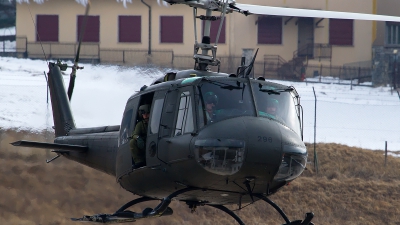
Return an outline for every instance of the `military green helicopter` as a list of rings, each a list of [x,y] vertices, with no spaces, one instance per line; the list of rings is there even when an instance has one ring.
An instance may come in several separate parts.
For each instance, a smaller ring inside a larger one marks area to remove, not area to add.
[[[141,197],[127,203],[113,213],[87,216],[71,220],[104,223],[116,223],[131,222],[141,219],[171,215],[174,211],[168,206],[173,199],[185,202],[193,212],[199,206],[211,206],[221,210],[233,217],[240,225],[245,223],[231,210],[224,205],[237,204],[240,210],[244,205],[260,200],[267,202],[283,217],[286,225],[305,224],[312,224],[313,212],[306,213],[304,220],[290,221],[281,208],[268,198],[300,175],[306,167],[307,151],[303,140],[303,123],[300,97],[294,88],[267,81],[263,78],[253,78],[251,74],[256,54],[248,65],[239,65],[236,74],[230,74],[210,71],[210,66],[219,66],[220,62],[217,58],[217,44],[210,44],[210,25],[213,20],[220,19],[222,23],[227,13],[239,12],[245,15],[254,14],[288,16],[400,21],[399,18],[385,16],[249,5],[236,3],[232,0],[198,0],[194,1],[178,0],[165,0],[171,4],[185,4],[193,8],[194,19],[205,20],[204,34],[200,43],[195,40],[194,55],[195,64],[194,69],[168,73],[156,80],[149,86],[144,86],[128,99],[122,119],[121,125],[86,128],[76,128],[69,101],[72,95],[79,58],[79,50],[72,69],[71,79],[67,94],[64,85],[61,72],[67,69],[67,65],[60,62],[49,63],[48,82],[51,95],[55,134],[54,143],[43,143],[28,141],[18,141],[11,144],[17,146],[50,149],[57,155],[48,162],[62,156],[116,177],[117,182],[126,190]],[[139,168],[133,163],[130,142],[135,125],[142,119],[137,109],[143,105],[150,105],[150,114],[145,145],[145,164]],[[128,210],[130,206],[152,200],[161,201],[155,208],[147,208],[138,213]],[[222,12],[219,19],[211,15],[212,11]],[[198,16],[196,9],[204,9],[207,14]]]

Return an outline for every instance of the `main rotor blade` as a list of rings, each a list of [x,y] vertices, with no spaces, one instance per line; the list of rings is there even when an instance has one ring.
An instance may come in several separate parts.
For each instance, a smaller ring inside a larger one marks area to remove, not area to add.
[[[379,21],[383,21],[400,22],[400,17],[382,15],[359,13],[342,12],[334,11],[319,10],[305,9],[285,8],[281,7],[263,6],[257,5],[243,4],[237,3],[234,5],[242,10],[247,11],[252,14],[265,15],[285,16],[296,17],[303,17],[324,18],[345,19],[364,20]]]
[[[90,7],[90,0],[86,4],[85,15],[82,26],[80,32],[79,42],[78,44],[77,53],[75,59],[75,63],[78,63],[80,54],[80,51],[81,45],[85,31]]]
[[[86,5],[85,14],[84,20],[80,31],[80,35],[79,40],[76,57],[75,56],[74,64],[72,68],[72,71],[70,75],[70,80],[67,93],[69,100],[71,101],[73,91],[75,82],[76,74],[77,68],[78,70],[78,65],[80,53],[81,45],[85,31],[86,27],[87,19],[89,13],[90,5],[90,0],[88,0]]]

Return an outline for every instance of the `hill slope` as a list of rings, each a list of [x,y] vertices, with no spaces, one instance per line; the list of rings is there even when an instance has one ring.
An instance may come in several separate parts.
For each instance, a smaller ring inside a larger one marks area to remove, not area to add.
[[[0,129],[0,205],[0,224],[50,224],[54,225],[75,224],[68,219],[72,217],[80,217],[85,214],[110,213],[114,211],[122,205],[136,197],[119,187],[114,178],[66,159],[58,159],[46,165],[45,159],[54,156],[39,149],[27,149],[12,147],[9,143],[19,139],[45,141],[52,141],[53,133],[33,133]],[[336,144],[318,144],[317,148],[320,167],[318,175],[314,171],[312,165],[308,164],[308,170],[304,172],[302,176],[271,197],[285,212],[291,220],[302,219],[305,213],[311,211],[315,213],[314,224],[400,224],[400,158],[389,157],[385,168],[383,151],[373,151]],[[174,202],[170,205],[174,210],[174,215],[167,217],[139,221],[133,224],[235,224],[234,220],[224,213],[207,206],[199,208],[193,215],[184,203]],[[284,222],[272,207],[263,202],[259,201],[252,205],[248,206],[237,213],[246,224],[280,224]],[[154,201],[130,208],[137,212],[148,206],[153,207],[158,203]],[[310,156],[308,160],[312,161],[312,146],[309,146]],[[230,206],[231,210],[237,206]]]

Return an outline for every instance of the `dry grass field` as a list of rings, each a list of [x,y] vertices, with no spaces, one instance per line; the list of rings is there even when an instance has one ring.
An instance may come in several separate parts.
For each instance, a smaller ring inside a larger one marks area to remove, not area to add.
[[[26,225],[31,224],[53,225],[76,224],[68,218],[73,217],[80,217],[85,214],[111,213],[128,201],[137,197],[120,188],[113,177],[83,166],[75,162],[60,158],[46,165],[45,159],[51,158],[54,154],[38,149],[28,149],[12,147],[9,143],[21,139],[43,141],[52,141],[52,133],[32,133],[20,131],[6,131],[0,129],[0,224]],[[308,169],[303,175],[270,198],[282,207],[291,220],[302,219],[305,213],[311,211],[315,213],[314,224],[387,224],[400,225],[400,158],[388,157],[387,167],[384,166],[384,151],[373,151],[336,144],[318,144],[317,148],[319,163],[319,174],[315,173],[312,164],[308,164]],[[169,217],[149,219],[136,222],[133,224],[201,224],[206,225],[217,224],[235,224],[234,220],[221,211],[206,206],[199,208],[193,215],[184,203],[174,202],[170,205],[174,210],[174,214]],[[263,202],[259,201],[237,212],[246,224],[280,224],[284,222],[272,207]],[[155,206],[158,202],[153,201],[130,208],[134,211],[139,211],[148,206]],[[313,146],[308,146],[310,156],[308,160],[313,161]]]

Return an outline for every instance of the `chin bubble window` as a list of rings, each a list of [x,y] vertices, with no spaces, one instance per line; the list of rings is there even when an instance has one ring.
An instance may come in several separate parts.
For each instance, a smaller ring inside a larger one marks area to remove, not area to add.
[[[240,140],[230,139],[207,139],[203,140],[197,140],[195,143],[195,153],[196,161],[205,169],[210,172],[221,175],[231,175],[239,171],[242,166],[244,161],[245,145],[244,141]]]

